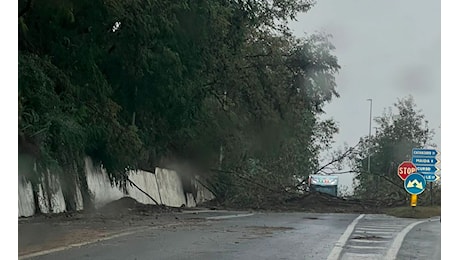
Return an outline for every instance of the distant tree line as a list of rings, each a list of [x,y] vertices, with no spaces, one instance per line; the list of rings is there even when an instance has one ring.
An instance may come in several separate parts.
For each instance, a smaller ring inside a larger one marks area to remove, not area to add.
[[[381,116],[375,118],[375,122],[377,126],[375,134],[370,137],[362,138],[360,144],[355,150],[352,156],[350,156],[352,169],[357,173],[355,180],[356,185],[354,191],[356,197],[364,199],[371,199],[381,202],[382,205],[389,205],[396,206],[409,205],[409,201],[410,195],[404,187],[404,181],[398,176],[397,171],[398,166],[404,161],[412,161],[412,148],[425,148],[436,149],[437,145],[432,142],[434,130],[429,127],[428,122],[421,110],[417,109],[414,98],[411,95],[400,99],[391,107],[387,108]],[[437,182],[427,182],[426,188],[418,197],[419,205],[441,205],[441,186],[439,181]]]

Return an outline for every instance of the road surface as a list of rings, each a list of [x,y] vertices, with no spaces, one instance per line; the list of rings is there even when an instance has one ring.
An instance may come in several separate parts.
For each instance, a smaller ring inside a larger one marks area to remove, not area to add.
[[[385,215],[361,214],[277,213],[225,212],[187,212],[180,215],[184,222],[158,227],[147,227],[113,236],[98,242],[70,246],[56,250],[50,250],[23,257],[19,259],[76,259],[120,260],[183,259],[285,259],[342,260],[353,259],[404,259],[433,260],[440,259],[440,219],[421,220],[397,218]]]

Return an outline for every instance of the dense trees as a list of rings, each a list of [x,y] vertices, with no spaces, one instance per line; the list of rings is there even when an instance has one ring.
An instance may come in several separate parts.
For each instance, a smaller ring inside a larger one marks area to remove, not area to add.
[[[358,185],[355,189],[355,194],[360,197],[365,198],[375,198],[381,200],[386,200],[387,203],[405,203],[408,194],[404,187],[403,182],[397,175],[397,166],[404,161],[411,161],[413,148],[436,148],[435,144],[431,143],[434,131],[428,127],[428,122],[423,115],[421,110],[418,110],[414,100],[410,95],[397,101],[394,106],[389,108],[379,117],[375,119],[378,127],[375,134],[370,139],[364,138],[357,149],[353,159],[353,169],[358,173],[356,180]],[[425,191],[420,196],[425,203],[429,201],[430,191]],[[437,202],[440,202],[439,187],[435,184],[433,190],[436,190]],[[368,156],[371,155],[371,171],[368,173]]]
[[[255,179],[274,189],[283,190],[294,181],[292,176],[306,176],[317,169],[319,151],[329,146],[333,135],[337,130],[334,122],[318,120],[324,105],[338,95],[333,75],[340,69],[327,35],[316,34],[300,40],[291,35],[286,23],[300,12],[306,12],[313,6],[313,1],[167,1],[161,0],[139,1],[80,1],[19,1],[19,87],[18,91],[19,105],[18,131],[19,139],[19,163],[24,174],[36,184],[41,180],[38,173],[51,168],[68,186],[76,180],[84,187],[83,158],[86,154],[105,166],[115,181],[123,184],[126,170],[130,168],[150,170],[157,166],[164,166],[185,161],[195,166],[200,174],[207,178],[214,193],[222,200],[257,202],[262,193],[242,191],[241,182],[254,185]],[[72,188],[66,198],[72,209]],[[32,161],[37,162],[37,171],[31,170]],[[87,193],[85,202],[90,203]]]

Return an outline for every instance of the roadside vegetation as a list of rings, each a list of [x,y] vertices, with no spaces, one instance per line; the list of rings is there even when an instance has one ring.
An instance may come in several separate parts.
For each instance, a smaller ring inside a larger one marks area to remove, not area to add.
[[[306,196],[307,192],[303,186],[309,175],[318,173],[335,174],[348,164],[357,175],[356,199],[376,198],[389,205],[404,203],[405,191],[395,172],[398,163],[410,157],[411,147],[428,147],[433,133],[410,97],[399,100],[395,103],[396,112],[389,111],[376,119],[378,125],[377,134],[341,151],[331,151],[335,134],[340,130],[333,119],[322,120],[324,106],[340,96],[334,79],[340,69],[330,35],[319,33],[299,38],[292,35],[288,24],[299,12],[306,12],[314,7],[314,1],[186,1],[150,0],[146,1],[94,0],[43,1],[19,0],[19,48],[18,105],[19,175],[32,183],[36,201],[40,190],[38,184],[44,182],[43,174],[48,170],[62,181],[67,210],[75,210],[75,182],[82,190],[85,208],[92,206],[91,195],[87,189],[83,157],[88,156],[106,168],[115,185],[130,185],[126,171],[133,169],[152,171],[156,166],[178,170],[186,185],[195,174],[213,194],[219,205],[258,208],[281,204]],[[325,151],[331,152],[330,162],[320,166],[320,154]],[[372,172],[367,171],[367,157],[372,155]],[[440,199],[440,185],[435,188]]]
[[[385,214],[391,215],[396,217],[407,218],[419,218],[417,219],[429,218],[439,216],[441,216],[441,206],[417,206],[413,208],[409,206],[405,206],[407,207],[401,207],[391,208],[384,210]]]

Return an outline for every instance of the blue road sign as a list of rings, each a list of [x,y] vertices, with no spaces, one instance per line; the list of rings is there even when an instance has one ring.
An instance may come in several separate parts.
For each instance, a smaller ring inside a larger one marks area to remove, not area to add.
[[[440,162],[437,158],[438,154],[439,154],[437,150],[433,149],[429,149],[414,148],[412,151],[412,163],[417,167],[417,172],[424,176],[426,181],[436,181],[436,174],[439,170],[435,165]]]
[[[437,178],[438,177],[434,174],[432,173],[428,173],[426,174],[422,174],[427,182],[435,182]]]
[[[438,155],[438,151],[434,149],[425,149],[415,148],[413,149],[412,150],[412,157],[419,157],[423,156],[430,157],[436,157]]]
[[[437,158],[427,157],[412,157],[412,163],[414,163],[416,165],[434,165],[438,163],[439,162]]]
[[[404,182],[404,186],[407,192],[411,194],[417,195],[421,193],[425,190],[426,185],[426,181],[424,176],[418,173],[412,173],[406,178]]]
[[[436,166],[432,165],[417,165],[416,163],[417,173],[433,173],[433,174],[437,172],[439,170]]]

